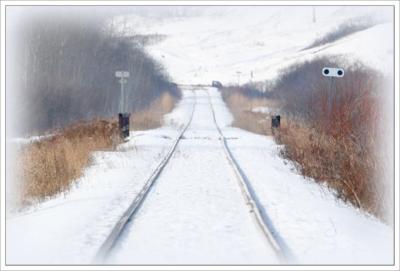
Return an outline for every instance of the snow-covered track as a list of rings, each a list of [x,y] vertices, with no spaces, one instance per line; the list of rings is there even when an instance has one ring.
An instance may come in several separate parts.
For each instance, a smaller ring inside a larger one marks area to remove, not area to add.
[[[208,91],[206,90],[208,97],[213,117],[213,120],[217,129],[221,139],[221,143],[224,150],[225,155],[237,178],[241,191],[253,217],[255,222],[263,234],[267,239],[273,248],[275,252],[281,261],[286,263],[294,261],[294,257],[285,243],[281,238],[275,234],[276,230],[274,228],[272,224],[266,216],[265,212],[262,213],[260,205],[247,178],[236,159],[234,157],[228,146],[227,141],[216,119],[216,116],[212,100]]]
[[[227,141],[216,119],[216,115],[210,94],[206,89],[194,85],[192,89],[203,90],[207,93],[209,105],[212,113],[213,121],[218,132],[225,156],[235,175],[239,185],[242,194],[255,223],[260,230],[260,232],[266,240],[271,246],[278,257],[283,262],[293,261],[291,254],[284,242],[280,239],[271,223],[262,210],[247,178],[240,166],[233,156],[228,146]],[[94,259],[93,263],[102,263],[106,260],[123,233],[124,229],[128,223],[141,207],[147,196],[165,167],[168,164],[185,132],[191,124],[196,106],[197,100],[194,101],[189,120],[179,133],[168,152],[148,178],[143,187],[131,204],[118,221],[110,233],[97,252]]]
[[[127,224],[138,210],[146,198],[149,192],[153,186],[163,170],[175,151],[177,146],[183,135],[189,126],[192,121],[197,100],[195,98],[195,103],[194,103],[191,111],[191,115],[186,125],[182,128],[168,152],[148,178],[145,183],[143,187],[140,191],[136,197],[121,217],[113,228],[111,232],[101,246],[97,252],[94,258],[93,263],[99,263],[103,262],[107,257],[121,235],[124,229]]]

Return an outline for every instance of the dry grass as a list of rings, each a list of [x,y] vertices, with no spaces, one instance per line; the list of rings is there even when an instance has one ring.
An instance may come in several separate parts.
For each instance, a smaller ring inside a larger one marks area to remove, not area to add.
[[[74,124],[56,132],[54,136],[22,146],[18,152],[18,158],[16,162],[16,178],[20,179],[21,187],[21,199],[20,205],[25,206],[45,199],[68,190],[73,182],[82,175],[83,171],[90,163],[91,153],[95,151],[108,150],[112,150],[120,142],[119,135],[118,123],[116,119],[110,120],[96,120],[88,122],[81,122]],[[176,102],[176,98],[167,92],[152,103],[149,108],[143,111],[133,113],[131,117],[131,129],[138,130],[151,129],[161,126],[164,115],[172,110]]]
[[[271,135],[271,121],[270,114],[268,114],[257,112],[253,112],[252,109],[260,107],[276,108],[276,102],[269,99],[263,98],[254,98],[248,97],[238,91],[230,89],[222,89],[222,95],[223,99],[228,106],[234,118],[233,126],[250,131],[255,133],[267,135]]]
[[[25,145],[21,149],[19,154],[17,176],[22,182],[22,205],[26,205],[32,202],[41,200],[67,190],[75,179],[81,176],[84,168],[90,163],[90,155],[93,151],[112,149],[115,144],[118,143],[118,125],[116,121],[102,120],[96,120],[91,122],[81,122],[65,128],[60,131],[53,137]]]
[[[175,105],[177,99],[172,95],[168,92],[166,92],[160,96],[160,97],[150,104],[148,108],[142,111],[136,112],[133,113],[130,118],[130,130],[140,130],[153,129],[161,126],[162,124],[163,116],[168,113],[171,112]]]
[[[281,129],[276,132],[276,140],[286,146],[282,151],[283,156],[291,160],[295,161],[299,171],[305,176],[312,177],[318,182],[323,182],[338,192],[337,195],[345,201],[349,201],[355,205],[362,208],[367,211],[378,216],[383,212],[381,203],[382,197],[379,187],[382,185],[375,180],[378,162],[375,157],[367,147],[363,148],[358,142],[347,137],[338,138],[321,132],[316,129],[298,121],[284,120],[283,119]]]

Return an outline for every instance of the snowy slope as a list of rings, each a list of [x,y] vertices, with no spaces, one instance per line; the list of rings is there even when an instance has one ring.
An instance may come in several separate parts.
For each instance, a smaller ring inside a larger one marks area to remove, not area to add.
[[[312,23],[312,7],[267,7],[197,7],[204,13],[193,17],[175,17],[152,21],[142,17],[134,15],[115,19],[119,27],[118,21],[124,20],[127,32],[145,34],[154,33],[168,35],[164,41],[147,47],[148,52],[165,66],[174,80],[180,83],[209,83],[212,79],[217,79],[225,83],[249,82],[252,71],[254,80],[261,80],[270,79],[276,76],[278,70],[291,64],[313,58],[317,56],[343,54],[351,61],[360,60],[384,72],[391,72],[393,60],[393,40],[391,20],[391,7],[316,7],[317,23]],[[351,35],[334,43],[303,51],[301,50],[309,45],[317,38],[330,31],[342,22],[364,16],[368,16],[384,23],[372,28]],[[241,72],[239,79],[237,72]]]

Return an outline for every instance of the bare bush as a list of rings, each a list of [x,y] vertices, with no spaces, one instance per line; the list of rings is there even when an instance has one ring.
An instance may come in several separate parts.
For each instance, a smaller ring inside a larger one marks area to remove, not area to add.
[[[337,190],[339,197],[349,201],[369,212],[384,219],[389,219],[385,216],[387,208],[391,208],[392,203],[385,199],[384,192],[387,188],[388,182],[382,178],[382,173],[390,169],[390,160],[381,160],[377,150],[381,145],[382,135],[386,133],[382,128],[381,122],[388,122],[384,115],[383,98],[389,94],[383,92],[383,83],[387,79],[378,73],[358,63],[347,67],[344,78],[330,80],[319,75],[323,66],[341,66],[346,65],[340,62],[334,63],[320,59],[316,60],[297,65],[283,71],[281,76],[274,86],[274,93],[279,96],[283,104],[283,109],[287,112],[286,119],[277,137],[278,141],[285,145],[283,153],[286,158],[296,161],[300,171],[305,175],[326,183]],[[379,152],[389,152],[387,147],[379,150]]]
[[[312,114],[312,101],[315,93],[319,91],[319,87],[321,86],[325,88],[329,86],[329,80],[325,78],[321,78],[321,72],[323,67],[330,66],[335,66],[341,59],[332,57],[330,58],[320,58],[302,63],[294,64],[280,71],[280,75],[278,77],[273,83],[269,84],[270,86],[271,95],[281,100],[284,111],[288,114],[307,118]]]

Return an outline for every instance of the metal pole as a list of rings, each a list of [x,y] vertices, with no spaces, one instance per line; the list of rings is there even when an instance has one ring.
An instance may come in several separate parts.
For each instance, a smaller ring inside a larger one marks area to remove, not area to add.
[[[120,96],[119,109],[119,113],[122,113],[122,97],[123,89],[121,79],[119,79],[120,87]]]
[[[125,103],[124,85],[126,82],[126,81],[125,77],[121,77],[119,81],[121,85],[121,94],[120,101],[119,110],[121,113],[125,113],[126,108]]]
[[[336,84],[336,80],[337,79],[333,78],[332,83],[332,89],[333,89],[332,93],[333,95],[332,99],[333,101],[331,102],[335,102],[336,105],[337,97],[337,93]]]
[[[122,95],[121,93],[122,103],[122,109],[121,113],[125,113],[125,101],[124,88],[125,78],[123,77],[121,77],[121,89]]]
[[[333,98],[332,88],[333,90],[334,77],[330,77],[329,89],[328,98],[328,108],[329,106],[328,111],[330,116],[332,114],[333,100],[332,102]]]

